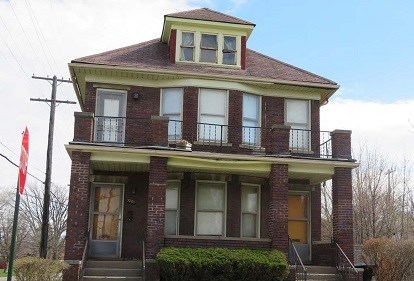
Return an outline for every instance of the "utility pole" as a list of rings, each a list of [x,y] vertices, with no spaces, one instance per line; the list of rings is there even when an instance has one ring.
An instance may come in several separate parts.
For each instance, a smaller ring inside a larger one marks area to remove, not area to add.
[[[52,163],[53,141],[54,130],[55,114],[55,109],[57,105],[62,103],[69,104],[76,104],[76,102],[68,101],[56,100],[57,82],[64,83],[72,83],[72,80],[59,79],[55,76],[52,77],[54,78],[44,77],[32,76],[33,79],[47,80],[52,86],[51,99],[38,99],[31,98],[30,101],[39,101],[49,103],[50,101],[50,116],[49,121],[48,144],[47,150],[46,169],[45,184],[44,197],[42,219],[41,239],[40,244],[40,257],[45,258],[47,257],[48,224],[49,218],[50,195],[51,181]]]

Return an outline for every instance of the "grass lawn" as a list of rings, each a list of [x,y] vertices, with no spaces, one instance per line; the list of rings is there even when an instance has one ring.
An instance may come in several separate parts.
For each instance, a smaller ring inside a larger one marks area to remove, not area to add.
[[[0,277],[7,277],[7,272],[3,272],[5,271],[2,269],[0,269]]]

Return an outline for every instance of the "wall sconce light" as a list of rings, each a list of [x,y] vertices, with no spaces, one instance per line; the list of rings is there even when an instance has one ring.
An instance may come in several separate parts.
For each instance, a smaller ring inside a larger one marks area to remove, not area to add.
[[[139,94],[140,93],[137,92],[133,93],[133,96],[134,100],[138,100],[139,96]]]

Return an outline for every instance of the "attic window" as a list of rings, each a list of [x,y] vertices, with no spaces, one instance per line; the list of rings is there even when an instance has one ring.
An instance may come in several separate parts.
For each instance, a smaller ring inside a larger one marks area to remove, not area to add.
[[[200,56],[200,62],[204,62],[217,63],[217,45],[218,47],[217,39],[217,35],[209,34],[201,34],[201,43],[200,47],[201,51]]]
[[[236,42],[236,37],[230,36],[224,36],[223,53],[223,64],[230,65],[235,65],[236,63],[236,49],[237,51]]]
[[[185,61],[194,61],[194,33],[188,32],[183,32],[182,34],[181,51],[180,60]]]

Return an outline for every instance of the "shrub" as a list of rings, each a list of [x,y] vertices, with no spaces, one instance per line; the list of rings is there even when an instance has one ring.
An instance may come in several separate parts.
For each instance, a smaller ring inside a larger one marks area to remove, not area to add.
[[[376,239],[372,239],[365,242],[362,247],[362,255],[365,263],[369,265],[374,265],[374,274],[378,281],[413,280],[414,254],[414,241],[410,240],[393,240],[378,238]]]
[[[26,257],[15,260],[14,267],[15,277],[17,281],[54,281],[61,280],[61,274],[68,268],[68,264],[57,260],[44,259],[37,257]]]
[[[163,248],[158,254],[156,259],[160,273],[161,280],[170,281],[229,281],[233,280],[244,281],[257,281],[284,280],[289,272],[287,261],[283,253],[273,250],[232,249],[220,248],[178,248],[170,247],[168,248]]]

